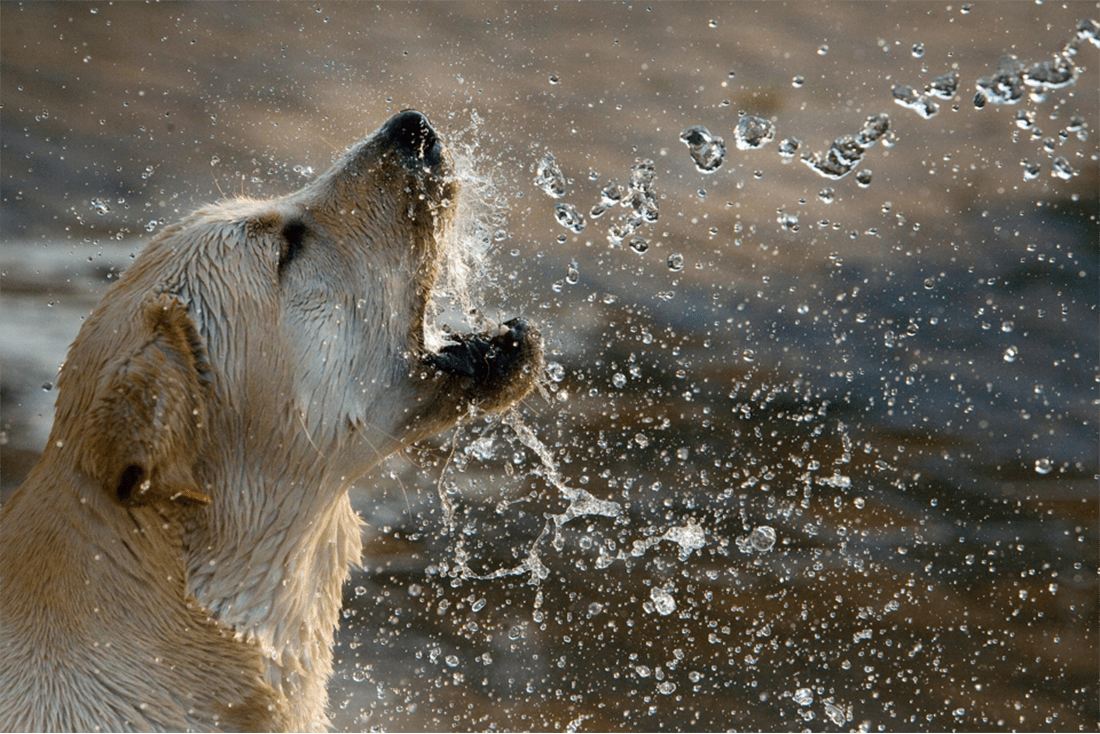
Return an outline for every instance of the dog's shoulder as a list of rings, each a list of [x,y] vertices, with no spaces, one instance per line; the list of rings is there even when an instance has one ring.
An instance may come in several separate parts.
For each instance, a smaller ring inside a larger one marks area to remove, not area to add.
[[[84,488],[37,470],[3,507],[0,528],[0,730],[279,730],[291,720],[286,700],[265,681],[263,651],[218,625],[198,604],[186,597],[183,554],[175,526],[153,507],[113,508],[95,487]]]

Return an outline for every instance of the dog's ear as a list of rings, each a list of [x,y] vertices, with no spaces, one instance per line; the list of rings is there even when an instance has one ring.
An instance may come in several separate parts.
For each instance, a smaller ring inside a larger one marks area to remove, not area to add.
[[[85,429],[86,443],[82,458],[85,470],[102,484],[103,489],[125,504],[136,505],[167,501],[189,504],[209,504],[212,500],[197,486],[192,469],[201,451],[207,418],[210,371],[205,349],[185,306],[172,296],[157,295],[144,302],[141,309],[137,350],[110,361],[101,377]]]

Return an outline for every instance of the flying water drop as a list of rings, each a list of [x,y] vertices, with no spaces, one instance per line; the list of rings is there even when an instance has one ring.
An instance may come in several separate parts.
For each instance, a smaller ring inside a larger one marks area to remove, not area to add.
[[[723,138],[711,135],[707,128],[697,125],[686,128],[680,135],[680,139],[688,148],[691,156],[697,168],[700,172],[708,174],[717,171],[723,163],[726,152],[726,148]]]
[[[548,151],[538,163],[536,169],[535,184],[551,197],[560,198],[565,195],[566,183],[565,178],[552,153]]]
[[[775,129],[773,123],[766,119],[750,115],[745,115],[739,119],[734,132],[734,137],[737,148],[741,150],[759,149],[775,137]]]
[[[583,215],[571,204],[562,202],[555,205],[555,216],[559,224],[575,233],[580,233],[587,226]]]

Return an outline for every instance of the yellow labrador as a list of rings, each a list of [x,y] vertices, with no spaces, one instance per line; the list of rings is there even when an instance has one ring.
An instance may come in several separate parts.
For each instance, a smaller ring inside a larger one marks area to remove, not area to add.
[[[153,240],[83,325],[59,378],[56,418],[45,454],[0,514],[0,728],[8,730],[309,730],[326,726],[326,693],[343,584],[360,551],[359,522],[349,503],[348,486],[392,451],[455,424],[474,404],[485,411],[503,410],[530,392],[542,367],[542,342],[537,332],[518,319],[489,334],[441,337],[430,325],[433,290],[446,263],[458,188],[449,154],[423,114],[406,110],[348,151],[328,172],[294,194],[276,200],[237,200],[198,211]]]

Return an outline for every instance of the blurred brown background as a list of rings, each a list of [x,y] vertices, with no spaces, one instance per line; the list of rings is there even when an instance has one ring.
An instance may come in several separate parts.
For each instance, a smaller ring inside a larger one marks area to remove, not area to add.
[[[1011,53],[1027,66],[1054,59],[1097,12],[1094,3],[208,3],[0,3],[0,329],[3,497],[17,487],[47,437],[56,371],[81,320],[147,236],[198,204],[231,195],[269,196],[297,188],[345,147],[403,108],[422,109],[470,165],[488,179],[486,313],[527,313],[550,338],[554,366],[544,391],[519,413],[554,455],[566,484],[623,504],[618,518],[583,516],[565,523],[557,543],[549,516],[568,506],[540,460],[507,423],[481,422],[393,460],[362,484],[354,499],[369,523],[364,568],[350,583],[332,705],[339,729],[725,730],[729,729],[1094,730],[1098,727],[1097,510],[1098,57],[1095,42],[1076,40],[1076,81],[1055,89],[1026,88],[1018,104],[974,106],[975,84]],[[637,229],[650,246],[642,255],[606,239],[626,209],[588,216],[608,181],[625,185],[637,160],[653,160],[660,218]],[[885,112],[894,135],[865,152],[871,184],[822,178],[798,160]],[[534,184],[535,165],[549,150],[568,179],[564,198],[587,217],[577,234],[556,223],[553,200]],[[928,119],[893,102],[894,85],[923,86],[955,69],[959,90]],[[694,124],[726,139],[726,163],[710,176],[697,171],[679,134]],[[738,150],[733,133],[742,113],[772,120],[776,138],[757,150]],[[550,572],[476,579],[536,557]],[[777,535],[769,551],[752,546],[763,525]],[[802,141],[793,160],[777,154],[781,139]]]

